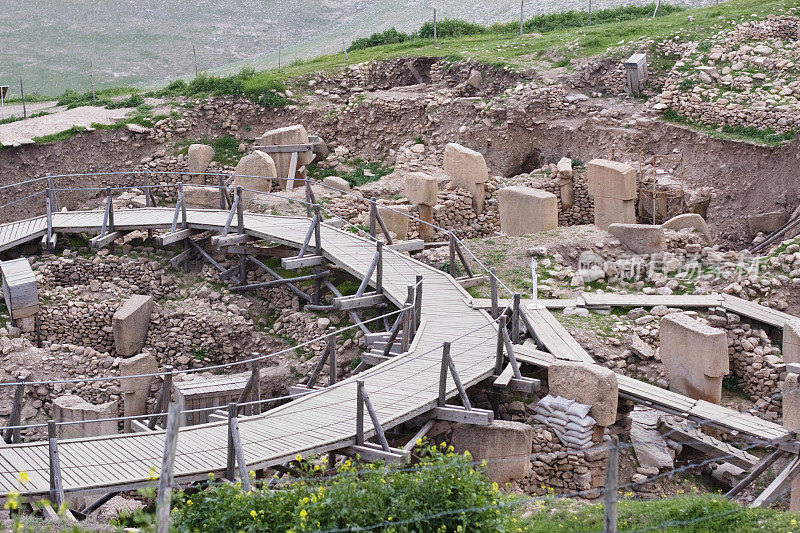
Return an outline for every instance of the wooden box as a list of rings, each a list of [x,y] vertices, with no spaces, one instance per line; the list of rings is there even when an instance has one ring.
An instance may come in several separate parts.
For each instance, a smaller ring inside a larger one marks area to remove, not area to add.
[[[14,320],[35,315],[39,309],[38,289],[35,275],[28,260],[24,257],[0,263],[0,273],[2,277],[3,293],[6,305],[11,315]]]

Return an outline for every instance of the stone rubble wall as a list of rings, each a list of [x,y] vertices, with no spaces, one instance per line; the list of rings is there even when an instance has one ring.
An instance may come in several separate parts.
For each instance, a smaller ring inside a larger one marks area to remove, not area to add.
[[[681,60],[677,62],[666,81],[654,109],[670,108],[679,114],[697,122],[773,130],[780,133],[786,133],[797,129],[800,100],[800,82],[794,74],[800,61],[800,42],[798,38],[799,18],[788,16],[770,16],[766,20],[746,22],[727,35],[698,60],[696,46],[687,45],[683,47]]]
[[[532,494],[546,494],[549,488],[558,493],[567,493],[601,488],[604,482],[607,451],[601,448],[582,451],[578,451],[565,447],[547,426],[535,423],[532,447],[532,472],[520,483]]]
[[[556,170],[555,165],[549,165],[537,171],[527,174],[522,174],[501,180],[502,187],[520,185],[544,190],[555,195],[558,201],[559,226],[594,224],[594,203],[588,192],[588,188],[585,171],[573,168],[572,184],[574,197],[573,207],[565,210],[562,205],[561,188],[556,181]]]

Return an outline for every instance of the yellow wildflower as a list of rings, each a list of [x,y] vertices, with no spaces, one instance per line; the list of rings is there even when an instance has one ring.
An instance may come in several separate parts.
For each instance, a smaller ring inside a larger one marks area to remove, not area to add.
[[[295,457],[295,460],[299,462],[303,460],[303,459],[302,455],[298,453]]]
[[[20,471],[17,476],[17,480],[21,483],[26,483],[30,481],[30,479],[28,473],[24,471]]]
[[[255,510],[251,510],[250,512],[250,516],[253,518],[256,518],[257,516],[257,512]]]

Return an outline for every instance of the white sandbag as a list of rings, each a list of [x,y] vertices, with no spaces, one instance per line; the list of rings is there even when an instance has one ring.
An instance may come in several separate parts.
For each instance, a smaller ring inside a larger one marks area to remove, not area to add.
[[[549,426],[548,419],[547,417],[540,414],[534,414],[533,419],[535,421],[547,426]]]
[[[570,406],[571,407],[567,410],[567,414],[577,416],[578,418],[582,418],[587,416],[591,408],[591,405],[581,404],[576,402]]]

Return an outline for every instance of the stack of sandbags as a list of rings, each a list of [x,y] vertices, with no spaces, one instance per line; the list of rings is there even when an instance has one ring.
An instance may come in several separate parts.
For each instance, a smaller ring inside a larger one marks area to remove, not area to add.
[[[548,395],[539,401],[535,410],[534,420],[545,425],[554,432],[561,442],[569,448],[580,449],[591,447],[593,431],[596,421],[588,415],[591,406],[579,403],[559,396],[555,397]]]

